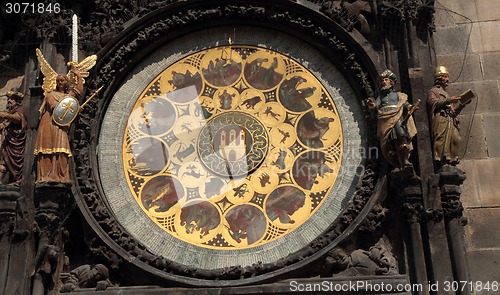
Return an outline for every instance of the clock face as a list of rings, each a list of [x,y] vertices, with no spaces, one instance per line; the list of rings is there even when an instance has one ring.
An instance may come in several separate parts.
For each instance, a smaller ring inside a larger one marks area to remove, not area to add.
[[[172,237],[194,246],[225,251],[258,247],[280,239],[296,230],[315,214],[335,193],[334,188],[342,163],[344,144],[342,122],[334,100],[319,80],[305,67],[293,59],[277,52],[258,47],[233,45],[212,48],[189,54],[171,64],[151,80],[135,99],[125,124],[122,146],[123,173],[135,206],[158,227]]]
[[[358,183],[366,137],[365,118],[352,87],[339,69],[320,52],[298,39],[277,31],[247,26],[211,28],[187,34],[152,51],[134,66],[113,93],[101,121],[97,160],[102,193],[114,219],[124,228],[125,232],[139,242],[151,253],[185,266],[214,270],[240,265],[244,267],[264,263],[275,263],[307,248],[329,230],[349,204]],[[233,44],[220,45],[229,35],[233,36]]]

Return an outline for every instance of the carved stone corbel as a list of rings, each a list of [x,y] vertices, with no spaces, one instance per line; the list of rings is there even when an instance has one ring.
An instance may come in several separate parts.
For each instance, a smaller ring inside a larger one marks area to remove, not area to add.
[[[463,209],[462,203],[460,199],[461,192],[461,186],[466,178],[465,172],[464,172],[456,167],[455,166],[445,165],[438,171],[439,177],[439,185],[441,197],[441,202],[443,210],[444,218],[448,221],[454,219],[461,219],[463,226],[468,222],[463,218]]]
[[[420,177],[414,174],[410,175],[398,174],[392,173],[391,184],[392,197],[395,202],[401,206],[400,212],[403,218],[409,223],[418,223],[422,220],[423,206],[423,196]]]

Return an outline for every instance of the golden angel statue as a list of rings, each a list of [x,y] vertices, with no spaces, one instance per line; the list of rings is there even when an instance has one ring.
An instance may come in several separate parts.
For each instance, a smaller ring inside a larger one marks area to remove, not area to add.
[[[71,62],[67,64],[72,67],[67,75],[57,74],[43,56],[40,50],[36,48],[36,53],[44,78],[42,87],[44,91],[44,99],[40,108],[40,114],[41,118],[38,129],[34,153],[37,159],[37,175],[36,184],[70,184],[70,179],[68,161],[72,154],[70,148],[68,134],[69,125],[77,115],[80,108],[78,100],[83,92],[84,77],[88,77],[90,69],[95,65],[97,57],[93,55],[86,58],[81,63]]]

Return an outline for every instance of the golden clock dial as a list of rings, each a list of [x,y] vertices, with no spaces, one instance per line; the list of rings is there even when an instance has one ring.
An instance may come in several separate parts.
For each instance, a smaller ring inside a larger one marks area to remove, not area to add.
[[[252,248],[282,238],[299,227],[312,216],[330,195],[340,170],[343,148],[342,126],[334,100],[314,75],[299,63],[287,56],[264,48],[238,45],[213,48],[191,54],[169,66],[149,83],[140,95],[132,108],[126,125],[122,149],[125,176],[131,192],[142,212],[167,233],[187,243],[200,247],[223,250]]]

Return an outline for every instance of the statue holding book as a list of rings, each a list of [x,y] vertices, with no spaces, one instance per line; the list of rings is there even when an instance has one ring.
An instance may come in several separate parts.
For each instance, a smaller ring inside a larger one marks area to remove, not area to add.
[[[451,165],[456,165],[459,161],[459,155],[461,147],[461,141],[459,115],[463,108],[473,100],[474,94],[469,90],[458,96],[450,96],[446,91],[449,81],[449,73],[446,67],[442,66],[438,66],[435,70],[434,76],[435,80],[434,86],[428,91],[427,98],[427,107],[429,115],[432,143],[433,141],[433,158],[438,168],[439,167],[446,164]]]

